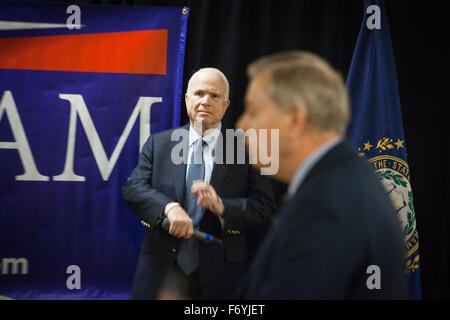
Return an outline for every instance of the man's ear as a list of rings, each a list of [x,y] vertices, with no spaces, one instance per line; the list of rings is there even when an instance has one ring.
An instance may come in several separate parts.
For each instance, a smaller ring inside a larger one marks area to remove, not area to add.
[[[185,94],[185,100],[186,106],[188,104],[189,96],[187,92]]]
[[[296,135],[300,135],[303,134],[306,128],[307,123],[308,115],[306,108],[302,106],[296,106],[292,108],[291,113],[291,122],[292,130],[291,132]]]

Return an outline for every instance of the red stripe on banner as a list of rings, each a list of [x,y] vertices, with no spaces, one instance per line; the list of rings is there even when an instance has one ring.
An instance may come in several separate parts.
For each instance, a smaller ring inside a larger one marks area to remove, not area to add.
[[[168,34],[167,29],[161,30],[152,30],[91,34],[65,35],[7,38],[0,38],[0,69],[15,69],[38,70],[119,73],[154,74],[166,74],[167,50],[167,40]]]

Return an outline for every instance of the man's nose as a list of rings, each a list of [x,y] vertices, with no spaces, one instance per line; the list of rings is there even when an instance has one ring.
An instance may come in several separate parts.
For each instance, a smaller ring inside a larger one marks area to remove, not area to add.
[[[210,103],[210,99],[211,99],[209,95],[207,94],[205,94],[201,99],[201,104],[204,105],[208,105]]]

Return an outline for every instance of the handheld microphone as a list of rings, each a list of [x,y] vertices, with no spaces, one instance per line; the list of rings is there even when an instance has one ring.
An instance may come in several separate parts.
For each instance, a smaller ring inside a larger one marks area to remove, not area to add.
[[[219,244],[221,244],[224,242],[220,239],[215,237],[208,233],[203,232],[198,230],[194,230],[193,237],[203,242],[208,244],[212,242]],[[170,221],[166,218],[165,217],[161,224],[161,226],[164,230],[169,231],[170,225]]]

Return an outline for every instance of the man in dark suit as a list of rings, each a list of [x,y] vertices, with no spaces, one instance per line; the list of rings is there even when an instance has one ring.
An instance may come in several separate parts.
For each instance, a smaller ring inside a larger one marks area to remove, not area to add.
[[[222,135],[221,120],[229,105],[229,84],[223,73],[213,68],[204,68],[196,72],[189,81],[185,99],[190,123],[182,127],[151,135],[144,146],[137,165],[123,188],[123,198],[148,228],[139,259],[133,283],[132,299],[153,299],[158,298],[225,299],[232,297],[247,267],[249,254],[247,245],[246,232],[249,228],[269,222],[274,210],[274,202],[272,188],[269,180],[248,164],[225,162],[227,148],[221,149],[219,145],[228,146],[231,141],[220,144]],[[222,244],[202,242],[192,237],[195,228],[224,240]],[[163,230],[161,223],[166,217],[170,223],[169,230]],[[216,161],[220,152],[222,161]]]
[[[400,226],[396,213],[385,191],[368,162],[358,156],[343,139],[350,116],[348,95],[342,78],[326,61],[311,53],[292,51],[261,58],[249,66],[250,85],[247,89],[245,111],[237,124],[240,129],[279,129],[279,170],[274,177],[289,185],[285,203],[255,258],[238,297],[249,299],[405,299],[404,246]]]

